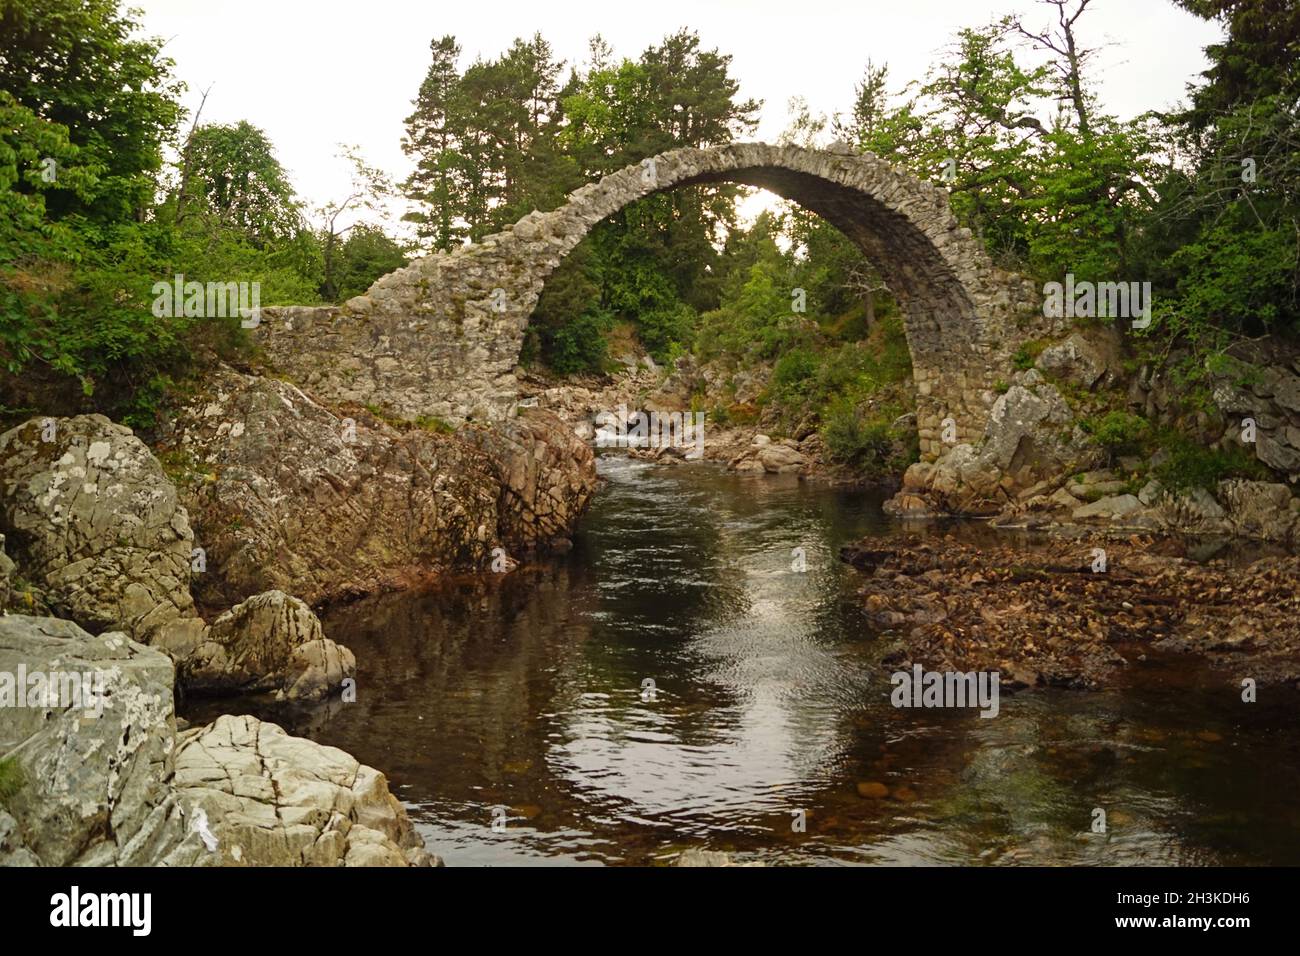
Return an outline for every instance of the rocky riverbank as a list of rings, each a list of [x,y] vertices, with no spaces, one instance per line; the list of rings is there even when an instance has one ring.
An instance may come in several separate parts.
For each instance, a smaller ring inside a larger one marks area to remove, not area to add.
[[[222,716],[207,726],[178,731],[174,710],[174,668],[168,656],[117,631],[92,636],[69,621],[9,613],[0,617],[0,675],[97,674],[93,698],[68,699],[62,686],[7,688],[0,679],[0,698],[4,703],[0,747],[11,784],[0,802],[0,866],[302,866],[436,865],[380,772],[360,764],[342,751],[288,735],[278,726],[249,717]]]
[[[1300,683],[1300,557],[1268,556],[1246,563],[1190,560],[1182,541],[1148,537],[1080,536],[1065,540],[1053,537],[1034,545],[1002,544],[980,548],[943,536],[866,539],[843,550],[841,557],[866,575],[861,593],[868,621],[897,645],[885,659],[890,666],[918,663],[932,670],[999,671],[1005,685],[1052,685],[1096,689],[1152,650],[1200,654],[1222,672],[1223,680],[1239,687],[1247,677],[1259,684]]]
[[[347,690],[357,666],[353,652],[324,633],[313,607],[457,571],[506,571],[530,554],[564,548],[597,483],[591,450],[549,412],[529,409],[508,422],[451,429],[437,421],[401,422],[367,407],[328,407],[286,381],[220,368],[173,418],[155,448],[101,415],[34,418],[0,435],[0,747],[4,805],[0,809],[0,865],[426,865],[433,862],[380,773],[340,751],[287,735],[276,725],[233,715],[178,733],[173,709],[177,692],[315,702]],[[45,683],[32,690],[17,675],[75,674],[66,687]],[[96,714],[64,692],[95,685]]]

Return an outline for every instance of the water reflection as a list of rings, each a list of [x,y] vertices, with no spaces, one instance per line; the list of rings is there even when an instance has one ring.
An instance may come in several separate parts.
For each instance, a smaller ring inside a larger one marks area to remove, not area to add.
[[[450,864],[647,863],[669,860],[685,846],[706,846],[779,863],[1300,863],[1300,814],[1287,796],[1300,784],[1294,702],[1277,692],[1245,710],[1216,678],[1185,662],[1154,661],[1129,673],[1129,684],[1098,695],[1051,690],[1004,697],[999,718],[892,708],[879,643],[866,628],[855,592],[863,579],[836,559],[840,545],[888,526],[875,495],[820,489],[791,480],[729,476],[700,465],[672,469],[614,457],[601,462],[608,481],[567,558],[500,578],[454,582],[430,592],[388,595],[336,610],[326,618],[327,633],[355,649],[360,666],[357,701],[298,712],[262,713],[384,770],[428,841]],[[1107,810],[1107,833],[1091,832],[1094,808]],[[496,807],[506,808],[505,832],[490,827]],[[966,537],[997,534],[977,526],[958,526]],[[797,811],[806,813],[806,833],[791,827]]]

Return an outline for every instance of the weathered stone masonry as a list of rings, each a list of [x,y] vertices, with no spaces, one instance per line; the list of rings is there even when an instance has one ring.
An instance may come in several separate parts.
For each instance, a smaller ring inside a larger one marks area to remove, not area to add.
[[[927,461],[939,457],[943,419],[953,418],[957,442],[977,442],[983,433],[997,380],[1010,377],[1012,352],[1036,318],[1037,295],[1029,281],[994,267],[979,241],[955,221],[945,190],[901,172],[874,155],[755,144],[669,151],[574,191],[567,204],[549,213],[533,212],[502,232],[452,252],[428,257],[386,276],[342,307],[266,309],[258,336],[268,356],[279,369],[327,399],[375,404],[408,419],[430,414],[447,420],[494,420],[512,416],[519,397],[515,372],[526,326],[549,274],[596,224],[633,201],[656,192],[696,183],[737,182],[766,188],[826,218],[859,245],[899,299],[914,365],[922,455]]]

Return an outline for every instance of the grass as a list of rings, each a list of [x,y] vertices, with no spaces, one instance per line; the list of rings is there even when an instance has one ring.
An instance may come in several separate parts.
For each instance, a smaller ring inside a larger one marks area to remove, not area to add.
[[[454,426],[439,417],[430,415],[421,415],[414,420],[414,424],[420,429],[431,432],[441,434],[453,434],[456,430]]]
[[[15,757],[0,759],[0,806],[7,807],[11,798],[19,791],[25,782],[25,775],[22,767]]]
[[[1025,371],[1034,366],[1038,358],[1048,345],[1048,340],[1040,339],[1023,342],[1013,357],[1013,363],[1018,370]]]

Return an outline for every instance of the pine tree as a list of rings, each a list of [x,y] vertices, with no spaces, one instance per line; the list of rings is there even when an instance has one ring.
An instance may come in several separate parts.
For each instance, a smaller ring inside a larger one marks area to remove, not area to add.
[[[406,133],[402,144],[405,154],[418,157],[416,167],[404,184],[405,195],[423,207],[405,218],[416,222],[418,235],[439,250],[448,250],[468,232],[464,222],[466,186],[464,164],[454,123],[462,84],[457,65],[461,49],[454,36],[448,35],[431,42],[432,61],[414,104],[416,110],[405,119]]]

